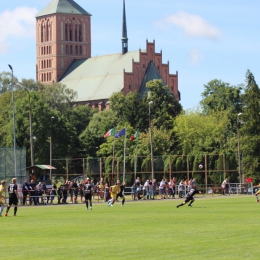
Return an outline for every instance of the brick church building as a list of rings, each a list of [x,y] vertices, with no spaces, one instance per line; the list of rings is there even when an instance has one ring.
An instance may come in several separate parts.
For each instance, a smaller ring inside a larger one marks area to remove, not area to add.
[[[162,64],[162,52],[158,53],[155,52],[155,41],[151,42],[146,41],[146,50],[128,51],[128,44],[125,5],[125,0],[123,0],[123,13],[122,44],[122,49],[120,53],[104,55],[104,56],[91,57],[91,14],[78,5],[74,0],[52,0],[36,17],[36,37],[37,53],[36,76],[37,81],[48,84],[55,82],[59,82],[63,84],[77,92],[78,96],[75,102],[78,104],[87,104],[92,107],[97,107],[101,110],[108,106],[110,96],[116,92],[121,91],[125,94],[131,91],[136,91],[142,93],[146,91],[146,82],[155,79],[162,79],[177,100],[180,100],[180,94],[178,90],[178,73],[174,74],[170,74],[169,69],[169,64]]]

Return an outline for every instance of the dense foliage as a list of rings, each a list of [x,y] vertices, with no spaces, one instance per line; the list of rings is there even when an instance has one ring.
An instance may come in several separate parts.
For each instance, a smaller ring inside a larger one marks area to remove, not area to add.
[[[246,86],[234,86],[216,79],[211,81],[204,86],[200,108],[184,111],[181,106],[161,80],[150,81],[147,85],[148,92],[141,97],[139,93],[131,92],[124,96],[122,92],[114,93],[110,98],[110,108],[99,112],[87,106],[73,106],[77,93],[58,83],[44,85],[31,79],[22,79],[21,84],[25,88],[14,85],[16,124],[17,146],[27,148],[27,165],[30,164],[29,112],[29,92],[33,119],[34,149],[35,147],[35,163],[49,163],[50,132],[53,137],[53,158],[59,159],[70,158],[82,158],[107,157],[103,172],[111,172],[111,164],[113,152],[122,162],[124,147],[124,138],[103,137],[106,132],[114,127],[116,131],[126,128],[126,162],[129,167],[134,164],[136,154],[144,158],[138,166],[142,171],[150,172],[150,148],[149,117],[151,121],[151,126],[153,137],[153,146],[155,161],[160,157],[163,161],[165,170],[171,165],[173,169],[186,171],[187,167],[196,172],[198,162],[203,162],[205,154],[209,155],[207,165],[212,181],[219,181],[217,175],[223,175],[222,169],[225,162],[225,169],[237,170],[238,148],[238,131],[240,131],[242,170],[244,177],[252,176],[256,181],[260,180],[259,173],[260,153],[260,91],[252,73],[248,71],[246,75]],[[4,72],[0,74],[0,147],[12,147],[13,143],[12,116],[12,82],[10,73]],[[139,132],[137,139],[130,141],[129,139],[135,132]],[[237,174],[229,177],[234,181],[238,181]],[[185,155],[190,157],[190,166],[187,165]],[[14,83],[19,82],[14,76]],[[24,88],[29,89],[27,93]]]

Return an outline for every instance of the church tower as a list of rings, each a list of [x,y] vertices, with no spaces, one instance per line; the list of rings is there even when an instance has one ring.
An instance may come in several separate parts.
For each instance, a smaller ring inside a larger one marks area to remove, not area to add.
[[[86,11],[73,0],[52,0],[36,17],[36,50],[37,54],[36,75],[36,80],[45,83],[58,82],[60,78],[72,62],[74,59],[91,58],[91,14]]]

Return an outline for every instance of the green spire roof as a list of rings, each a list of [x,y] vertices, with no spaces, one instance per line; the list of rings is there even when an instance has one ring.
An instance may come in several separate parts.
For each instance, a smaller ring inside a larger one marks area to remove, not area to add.
[[[41,12],[36,15],[36,17],[46,16],[47,15],[60,13],[61,14],[75,14],[92,15],[89,13],[72,0],[52,0]]]

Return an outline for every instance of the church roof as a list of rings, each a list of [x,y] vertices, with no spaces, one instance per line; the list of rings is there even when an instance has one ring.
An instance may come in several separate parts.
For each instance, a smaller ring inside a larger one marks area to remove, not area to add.
[[[145,73],[140,89],[139,93],[140,93],[142,97],[146,91],[147,93],[146,83],[152,80],[158,79],[162,79],[163,80],[159,72],[155,66],[154,62],[152,61],[150,61],[146,70]],[[163,81],[164,86],[165,84],[165,82]]]
[[[41,12],[36,15],[36,17],[46,16],[47,15],[59,13],[62,14],[79,14],[88,15],[90,16],[91,14],[89,13],[80,6],[75,2],[72,0],[52,0]]]
[[[75,60],[70,66],[59,81],[71,89],[78,92],[78,99],[74,101],[79,102],[89,100],[98,100],[107,99],[114,93],[122,90],[124,86],[124,68],[126,72],[132,72],[132,60],[139,62],[139,50],[137,51],[129,52],[123,55],[120,53],[108,55],[94,57],[87,59]]]

